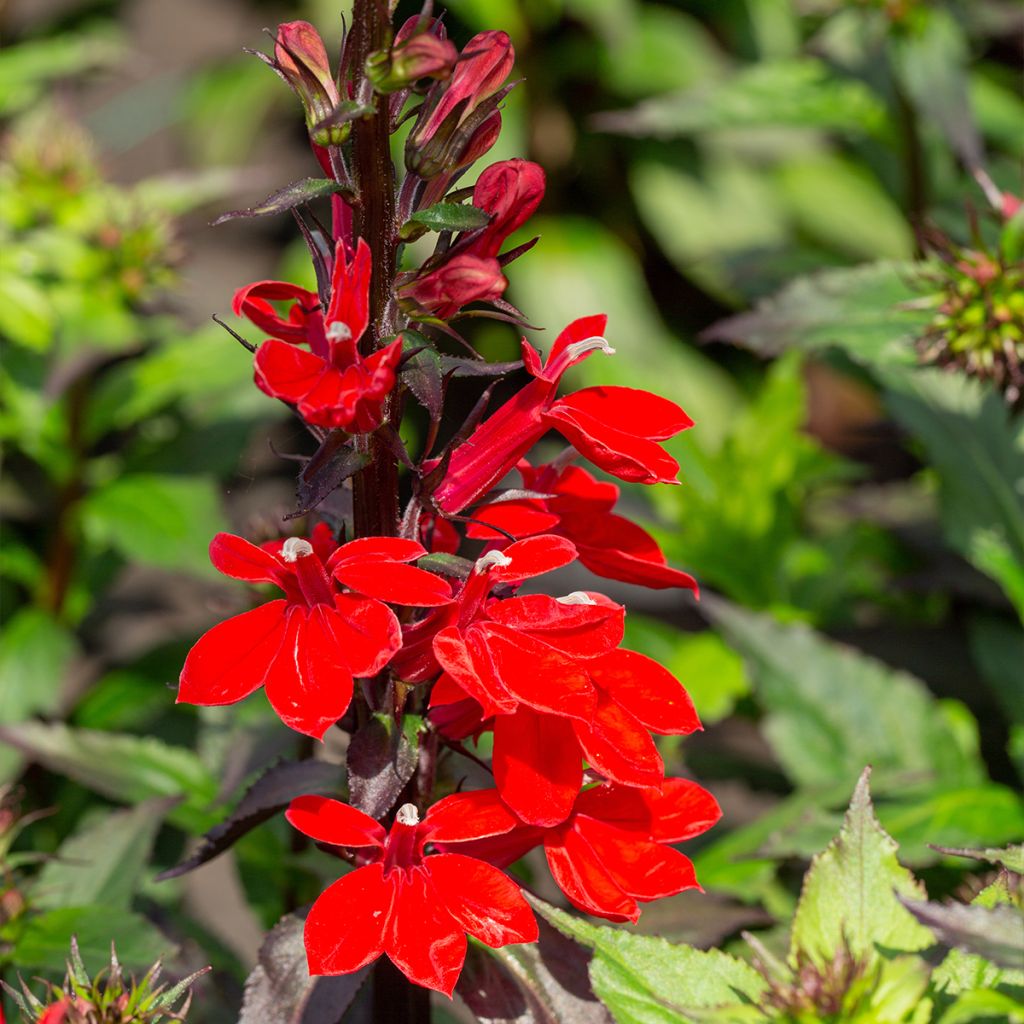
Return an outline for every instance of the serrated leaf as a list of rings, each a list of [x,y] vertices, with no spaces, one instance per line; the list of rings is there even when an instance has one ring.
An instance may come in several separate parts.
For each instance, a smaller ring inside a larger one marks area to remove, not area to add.
[[[165,568],[211,573],[208,556],[209,535],[227,527],[220,504],[219,489],[213,479],[137,473],[123,476],[88,495],[80,505],[82,529],[91,544],[112,547],[126,558]]]
[[[144,871],[156,834],[173,802],[168,800],[147,801],[134,809],[102,814],[99,820],[90,820],[85,826],[63,841],[54,859],[47,861],[33,885],[32,905],[46,910],[96,904],[117,912],[127,911]]]
[[[345,774],[340,766],[320,761],[307,760],[302,762],[278,763],[270,768],[248,788],[233,812],[224,820],[204,835],[198,848],[177,865],[161,873],[156,880],[161,881],[180,876],[206,863],[228,849],[255,827],[286,809],[292,799],[305,794],[328,794],[337,792]]]
[[[983,958],[1000,967],[1017,968],[1024,963],[1024,913],[1019,908],[1006,904],[990,907],[947,904],[911,899],[899,898],[902,905],[943,944]]]
[[[423,723],[419,716],[407,715],[400,726],[396,726],[391,716],[376,714],[352,736],[347,753],[347,765],[350,801],[353,806],[376,819],[383,817],[394,805],[400,793],[415,771],[419,753],[418,736]]]
[[[261,202],[251,207],[222,214],[211,223],[215,226],[234,219],[263,216],[285,212],[301,205],[336,194],[343,194],[350,198],[353,194],[350,188],[332,179],[305,178],[290,184],[282,189],[273,193]]]
[[[999,395],[992,389],[961,375],[931,369],[912,372],[886,372],[881,376],[887,388],[886,404],[895,419],[924,446],[929,463],[939,475],[941,509],[945,534],[958,551],[1003,585],[1011,597],[1017,597],[1019,613],[1024,617],[1024,595],[1017,580],[1024,568],[1024,422],[1013,418]]]
[[[115,944],[120,962],[131,971],[150,967],[155,960],[171,951],[173,944],[153,925],[139,914],[128,912],[111,913],[110,908],[99,905],[51,910],[29,918],[19,937],[14,954],[15,961],[28,973],[33,970],[63,974],[72,934],[77,937],[82,957],[86,962],[109,962],[111,943]]]
[[[880,134],[885,124],[885,109],[867,86],[857,80],[840,78],[823,62],[811,57],[749,65],[724,81],[704,82],[692,89],[650,99],[631,111],[602,114],[596,121],[600,128],[618,133],[669,138],[730,129],[762,128],[767,125],[834,129],[846,133]]]
[[[1014,845],[1001,849],[996,848],[974,849],[934,846],[937,851],[945,855],[963,857],[998,864],[1017,874],[1024,874],[1024,845]]]
[[[863,770],[838,836],[813,862],[805,877],[792,928],[790,958],[794,963],[801,956],[824,968],[847,947],[853,957],[874,960],[880,949],[898,952],[916,952],[934,943],[930,932],[916,921],[900,903],[896,894],[917,899],[926,895],[924,889],[896,859],[897,843],[882,829],[875,816],[869,789],[870,768]]]
[[[364,968],[352,974],[335,977],[313,977],[309,975],[303,937],[304,918],[293,914],[284,918],[269,932],[260,948],[258,962],[246,981],[244,997],[238,1024],[337,1024],[365,981],[370,968]]]
[[[722,600],[708,597],[701,605],[747,662],[757,699],[766,710],[765,732],[788,775],[800,786],[821,788],[836,784],[850,785],[865,764],[873,764],[879,788],[905,783],[943,783],[952,787],[983,782],[985,775],[976,750],[966,749],[943,707],[934,701],[922,682],[904,672],[894,670],[854,650],[832,642],[802,624],[782,625],[768,616],[751,613]]]
[[[113,800],[134,804],[156,797],[180,796],[184,799],[168,813],[168,819],[189,830],[203,830],[215,823],[208,808],[216,796],[217,785],[196,754],[187,748],[170,746],[155,738],[72,728],[58,723],[46,724],[34,722],[0,726],[0,741],[9,744],[31,759]]]
[[[306,463],[299,475],[296,493],[298,509],[296,515],[303,514],[315,508],[348,479],[353,476],[369,463],[369,454],[357,451],[352,445],[350,437],[342,430],[333,430],[327,436],[314,454]]]
[[[764,979],[746,963],[718,950],[704,951],[683,945],[674,945],[660,938],[636,934],[622,929],[595,925],[531,898],[534,908],[564,934],[593,950],[590,976],[594,991],[611,1012],[617,1024],[688,1024],[687,1009],[720,1007],[757,999],[766,987]]]
[[[401,230],[400,236],[404,241],[417,237],[425,231],[468,231],[486,226],[492,217],[483,210],[468,204],[448,202],[440,202],[412,215]]]
[[[925,277],[926,265],[906,262],[878,262],[851,268],[833,269],[798,278],[773,296],[759,301],[753,310],[719,322],[703,333],[704,338],[731,342],[772,357],[791,347],[813,352],[833,347],[841,348],[857,361],[871,365],[912,365],[918,362],[914,344],[935,313],[925,299],[935,288]]]
[[[424,346],[405,362],[400,375],[402,380],[410,389],[427,412],[432,421],[439,421],[442,412],[444,393],[444,373],[440,354],[430,346],[428,340],[414,332],[403,332],[403,340],[418,348],[418,342]]]

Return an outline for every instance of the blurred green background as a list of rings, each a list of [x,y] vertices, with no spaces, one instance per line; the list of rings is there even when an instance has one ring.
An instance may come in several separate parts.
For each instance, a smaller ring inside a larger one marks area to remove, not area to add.
[[[879,815],[935,895],[955,890],[966,869],[926,845],[991,846],[1021,838],[1024,720],[1020,689],[1024,650],[1024,436],[1019,415],[991,383],[916,363],[952,279],[926,238],[997,254],[1004,270],[1020,260],[1020,216],[1004,228],[988,208],[993,195],[1022,192],[1021,6],[1013,2],[928,3],[923,0],[451,0],[447,24],[460,46],[478,29],[504,27],[514,38],[522,83],[507,100],[503,136],[489,160],[525,155],[545,165],[550,185],[533,232],[541,243],[510,270],[510,297],[549,338],[573,317],[605,310],[617,360],[586,362],[581,379],[649,387],[681,403],[698,425],[675,444],[684,486],[626,493],[625,509],[656,532],[672,562],[696,574],[708,598],[602,586],[630,607],[627,643],[664,661],[692,692],[706,732],[663,747],[671,772],[692,772],[720,798],[726,815],[695,855],[707,896],[683,895],[646,910],[639,929],[706,946],[788,919],[796,899],[793,868],[828,840],[862,766],[872,762]],[[0,855],[0,975],[60,971],[70,932],[102,963],[113,912],[122,959],[135,967],[174,947],[176,970],[214,962],[194,1019],[230,1022],[265,928],[319,890],[316,864],[292,855],[282,821],[254,830],[227,856],[181,881],[153,882],[194,836],[223,818],[247,779],[295,745],[256,701],[234,709],[175,708],[172,684],[194,637],[247,599],[207,566],[208,538],[228,526],[259,541],[277,535],[294,502],[294,466],[277,452],[311,453],[308,438],[252,386],[250,359],[209,317],[229,317],[232,291],[259,277],[310,278],[288,217],[208,225],[219,211],[247,206],[285,183],[316,173],[295,97],[243,47],[268,48],[262,27],[309,17],[333,46],[343,13],[333,0],[288,5],[237,0],[8,0],[0,56],[0,439],[3,443],[0,671]],[[515,331],[487,324],[473,338],[490,358],[515,358]],[[81,869],[102,848],[106,869]]]

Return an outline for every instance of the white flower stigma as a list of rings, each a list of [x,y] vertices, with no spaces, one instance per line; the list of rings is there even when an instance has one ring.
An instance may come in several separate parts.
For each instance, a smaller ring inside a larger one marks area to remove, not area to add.
[[[565,605],[596,605],[597,603],[590,595],[582,591],[575,591],[561,597],[556,598],[556,601]]]
[[[494,566],[502,567],[506,567],[512,564],[512,559],[501,552],[497,550],[491,550],[479,558],[475,564],[475,571],[479,572],[483,572]]]
[[[571,343],[566,350],[566,356],[571,360],[575,360],[581,356],[597,349],[606,355],[614,355],[616,350],[612,348],[604,337],[598,336],[593,336],[578,342]]]
[[[420,820],[417,808],[412,803],[406,803],[399,808],[396,814],[396,823],[406,826],[414,826],[418,825]]]
[[[290,537],[284,543],[281,552],[281,557],[287,562],[292,563],[296,562],[299,558],[313,554],[314,548],[307,540],[296,537]]]
[[[326,335],[329,340],[336,341],[346,341],[352,339],[352,332],[349,326],[343,322],[339,321],[333,321],[327,326]]]

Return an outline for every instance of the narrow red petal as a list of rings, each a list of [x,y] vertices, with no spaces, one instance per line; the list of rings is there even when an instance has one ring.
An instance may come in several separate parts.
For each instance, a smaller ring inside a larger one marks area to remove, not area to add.
[[[209,706],[231,704],[249,695],[262,685],[284,639],[286,602],[281,598],[218,624],[201,637],[189,652],[180,676],[177,702]]]
[[[560,516],[544,510],[540,501],[508,501],[494,503],[478,507],[473,513],[474,522],[467,525],[467,537],[472,539],[507,540],[498,528],[517,538],[525,537],[545,532],[557,526]],[[492,529],[483,524],[491,524],[498,529]]]
[[[481,637],[479,628],[472,627],[465,635],[456,627],[452,626],[439,631],[433,641],[433,652],[441,666],[465,692],[480,704],[484,717],[511,712],[516,706],[516,701],[506,689],[496,673],[488,650]]]
[[[350,872],[326,889],[312,906],[305,924],[304,939],[310,975],[334,975],[352,973],[376,959],[384,951],[385,935],[393,912],[394,884],[384,880],[382,865],[374,864]]]
[[[654,440],[666,440],[693,426],[693,421],[677,404],[659,395],[643,390],[619,386],[586,387],[567,396],[561,401],[576,412],[607,425],[611,429]]]
[[[570,722],[564,719],[538,713],[521,706],[514,714],[496,716],[494,724],[494,747],[492,761],[496,785],[504,802],[527,824],[550,827],[560,824],[569,816],[582,782],[582,756]]]
[[[487,945],[496,948],[509,944],[535,941],[538,937],[538,926],[533,913],[516,884],[498,869],[477,859],[457,854],[439,854],[425,859],[423,867],[444,906],[460,927]]]
[[[721,808],[713,795],[689,779],[665,779],[659,792],[651,795],[654,826],[654,838],[662,842],[681,842],[703,833],[713,826],[722,816]]]
[[[396,879],[397,894],[385,940],[385,952],[410,981],[451,996],[465,959],[467,944],[465,933],[450,914],[440,905],[423,868],[414,868],[408,871],[394,871],[391,877]]]
[[[338,565],[350,562],[373,561],[408,562],[424,556],[428,552],[419,542],[409,539],[371,536],[353,540],[341,545],[330,558],[328,568],[332,569]]]
[[[413,566],[397,562],[377,561],[356,563],[341,562],[334,570],[335,577],[345,586],[359,593],[395,604],[417,607],[436,607],[449,603],[451,599],[451,585],[439,576]]]
[[[301,401],[319,382],[325,373],[329,372],[329,367],[320,357],[286,342],[272,339],[263,343],[257,350],[254,360],[256,382],[268,395],[293,403]]]
[[[516,541],[501,552],[509,562],[496,565],[490,570],[490,579],[495,583],[517,583],[553,571],[574,561],[576,557],[576,548],[567,538],[548,534]]]
[[[589,663],[588,669],[595,684],[607,693],[649,729],[660,734],[673,735],[685,735],[700,729],[701,725],[692,701],[684,688],[669,671],[652,659],[636,652],[619,649]]]
[[[373,676],[383,668],[401,645],[401,628],[395,615],[386,605],[375,599],[345,595],[335,595],[335,611],[328,614],[325,621],[339,647],[343,650],[353,675],[362,678]]]
[[[501,799],[496,788],[452,794],[435,803],[428,811],[423,826],[424,841],[454,843],[475,840],[507,833],[520,826],[519,820]]]
[[[211,542],[209,550],[211,562],[218,571],[229,577],[253,583],[273,583],[280,586],[283,569],[280,561],[269,552],[239,537],[225,533],[218,533]]]
[[[569,656],[589,659],[597,657],[617,647],[623,638],[625,609],[611,602],[594,604],[565,604],[547,595],[536,594],[504,600],[491,605],[487,613],[491,620],[509,628],[526,632]]]
[[[382,846],[387,832],[379,823],[354,807],[336,800],[314,795],[307,795],[292,799],[285,816],[291,825],[307,836],[319,842],[348,847]]]

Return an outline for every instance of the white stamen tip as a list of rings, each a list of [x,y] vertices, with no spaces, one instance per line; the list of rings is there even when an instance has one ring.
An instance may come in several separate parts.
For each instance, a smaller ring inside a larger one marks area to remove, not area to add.
[[[299,558],[313,554],[313,547],[307,540],[293,536],[285,541],[281,551],[281,557],[287,562],[292,563],[296,562]]]
[[[415,826],[419,824],[419,814],[417,809],[412,803],[406,803],[400,807],[396,814],[396,822],[405,826]]]
[[[616,350],[610,346],[606,339],[601,336],[592,336],[592,337],[570,344],[565,351],[571,361],[593,351],[600,351],[606,355],[614,355]]]
[[[557,602],[566,605],[596,605],[597,602],[585,592],[579,591],[575,591],[556,599]]]
[[[512,564],[512,559],[501,552],[497,550],[491,550],[479,558],[474,565],[477,572],[483,572],[494,566],[502,567],[506,567]]]
[[[352,332],[348,325],[340,321],[333,321],[327,327],[326,334],[328,339],[334,341],[346,341],[352,338]]]

